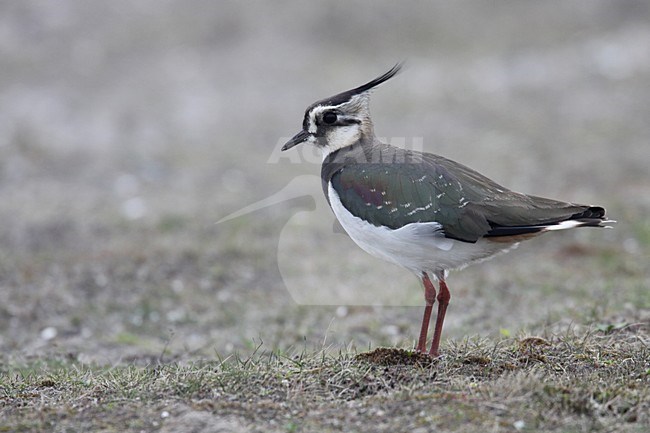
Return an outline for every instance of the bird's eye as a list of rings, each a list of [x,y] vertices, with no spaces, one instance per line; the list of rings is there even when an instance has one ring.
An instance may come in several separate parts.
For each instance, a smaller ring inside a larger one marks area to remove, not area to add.
[[[337,121],[337,114],[333,112],[330,111],[323,114],[322,119],[323,123],[331,125]]]

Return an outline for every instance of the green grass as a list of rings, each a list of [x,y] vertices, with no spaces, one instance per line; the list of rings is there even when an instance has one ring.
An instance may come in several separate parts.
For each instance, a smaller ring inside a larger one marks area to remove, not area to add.
[[[236,431],[332,432],[425,431],[432,429],[440,431],[618,431],[643,432],[650,426],[650,352],[647,327],[642,324],[616,324],[609,327],[595,326],[589,331],[577,333],[570,329],[540,337],[505,338],[500,340],[468,339],[447,342],[442,358],[430,366],[380,365],[357,360],[352,350],[285,353],[265,352],[261,347],[251,356],[182,363],[106,366],[81,364],[65,357],[13,360],[3,364],[0,376],[0,431],[22,432],[41,431],[173,431],[191,426],[224,422]]]

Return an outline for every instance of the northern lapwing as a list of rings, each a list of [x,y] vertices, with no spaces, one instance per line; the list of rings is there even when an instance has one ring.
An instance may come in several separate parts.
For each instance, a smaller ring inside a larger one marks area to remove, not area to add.
[[[438,155],[399,148],[379,141],[374,134],[369,108],[370,90],[399,73],[402,65],[398,64],[384,74],[363,85],[314,103],[305,111],[302,129],[282,147],[283,151],[302,143],[309,143],[321,150],[323,157],[321,175],[323,190],[330,206],[341,225],[356,244],[370,254],[408,269],[421,279],[424,286],[425,308],[417,348],[417,352],[426,352],[427,334],[434,301],[439,301],[433,340],[428,354],[438,356],[441,333],[450,294],[445,281],[449,271],[511,249],[520,242],[550,231],[584,227],[607,227],[604,207],[570,203],[518,193],[508,189],[464,165]],[[438,297],[431,278],[439,282]]]

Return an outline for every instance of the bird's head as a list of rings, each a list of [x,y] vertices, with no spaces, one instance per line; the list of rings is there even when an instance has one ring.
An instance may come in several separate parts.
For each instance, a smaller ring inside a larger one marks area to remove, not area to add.
[[[389,71],[367,83],[355,88],[316,102],[307,108],[304,117],[302,130],[293,137],[282,147],[283,151],[302,143],[309,143],[318,147],[325,156],[336,150],[356,143],[365,139],[371,140],[374,135],[369,109],[370,90],[391,78],[399,72],[402,64],[397,64]]]

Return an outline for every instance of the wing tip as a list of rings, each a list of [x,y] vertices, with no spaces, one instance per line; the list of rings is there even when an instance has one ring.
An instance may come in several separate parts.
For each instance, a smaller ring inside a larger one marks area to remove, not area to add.
[[[504,226],[494,227],[483,237],[490,238],[507,237],[527,235],[534,236],[545,232],[563,230],[581,227],[613,228],[610,224],[615,224],[617,220],[606,220],[599,218],[582,218],[580,219],[569,219],[550,224],[546,224],[523,226]]]

